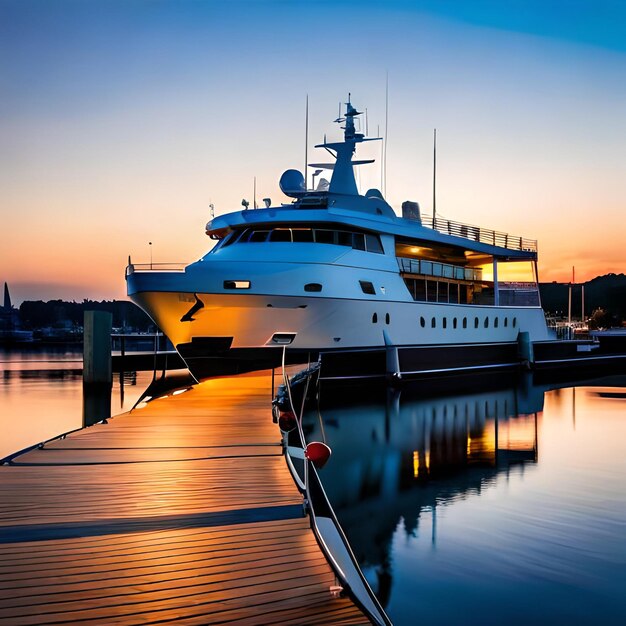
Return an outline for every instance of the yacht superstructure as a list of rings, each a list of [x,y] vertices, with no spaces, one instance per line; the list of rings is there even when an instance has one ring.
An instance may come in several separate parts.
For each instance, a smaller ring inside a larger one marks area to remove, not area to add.
[[[331,184],[308,190],[302,173],[288,169],[279,180],[282,191],[294,200],[291,204],[219,215],[207,223],[207,234],[218,243],[201,259],[181,269],[128,265],[126,276],[129,297],[145,310],[170,339],[196,378],[279,365],[284,347],[291,362],[315,358],[320,351],[383,347],[390,344],[428,349],[427,355],[438,368],[460,362],[474,368],[482,357],[517,345],[519,332],[527,333],[531,342],[550,339],[538,296],[536,241],[438,218],[423,218],[416,203],[405,202],[400,218],[376,188],[359,195],[353,167],[370,161],[353,161],[356,144],[373,140],[356,131],[354,120],[360,114],[348,101],[344,120],[344,141],[319,144],[336,158],[333,164],[322,166],[332,170]]]

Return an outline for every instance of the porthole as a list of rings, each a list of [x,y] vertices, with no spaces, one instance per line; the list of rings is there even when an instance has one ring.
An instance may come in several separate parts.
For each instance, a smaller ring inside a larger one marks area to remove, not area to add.
[[[390,324],[390,314],[388,313],[386,313],[385,318],[385,322],[387,325]]]
[[[378,321],[377,313],[374,313],[372,317],[372,323],[377,323]]]
[[[517,319],[518,318],[514,317],[512,323],[512,324],[514,328],[517,326]]]
[[[485,317],[484,323],[484,327],[487,328],[489,327],[489,318],[487,317]]]
[[[436,327],[436,318],[434,317],[432,317],[431,323],[431,327],[434,328]]]
[[[322,285],[318,283],[309,283],[304,285],[304,290],[307,292],[321,292],[322,290]]]
[[[497,328],[498,328],[499,322],[499,318],[497,317],[495,317],[494,322],[494,327]]]
[[[477,329],[479,326],[479,318],[477,317],[475,317],[474,324],[475,328]]]
[[[504,327],[508,327],[508,317],[505,317],[504,320]]]
[[[420,324],[422,328],[424,328],[426,324],[425,318],[422,315],[420,318]]]
[[[456,329],[457,327],[457,318],[455,318],[457,317],[453,318],[453,328]]]
[[[463,318],[463,322],[462,324],[464,329],[467,328],[467,318],[465,317]]]

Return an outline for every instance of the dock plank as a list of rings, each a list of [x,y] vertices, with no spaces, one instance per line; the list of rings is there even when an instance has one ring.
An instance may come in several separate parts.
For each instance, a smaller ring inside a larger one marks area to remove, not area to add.
[[[138,624],[151,623],[210,624],[231,623],[258,624],[361,624],[370,622],[348,597],[333,598],[328,589],[336,580],[303,514],[302,500],[284,461],[279,432],[270,414],[270,375],[266,373],[209,380],[179,395],[155,399],[130,412],[72,434],[16,457],[12,465],[0,466],[0,624]]]

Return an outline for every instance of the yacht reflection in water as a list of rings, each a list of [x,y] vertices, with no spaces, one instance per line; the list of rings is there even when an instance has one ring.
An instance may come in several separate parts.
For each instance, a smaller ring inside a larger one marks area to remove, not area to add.
[[[544,388],[531,385],[526,378],[496,389],[482,387],[483,391],[438,397],[432,388],[408,387],[400,391],[386,390],[386,401],[342,406],[323,401],[321,408],[326,438],[332,449],[332,457],[321,475],[324,487],[363,571],[383,605],[387,603],[392,584],[391,543],[401,521],[407,535],[415,535],[423,511],[432,515],[432,543],[436,546],[436,509],[450,502],[479,494],[493,484],[498,474],[526,470],[538,461],[537,415],[543,408]],[[323,440],[317,410],[304,414],[307,440]],[[322,385],[321,398],[326,394]]]

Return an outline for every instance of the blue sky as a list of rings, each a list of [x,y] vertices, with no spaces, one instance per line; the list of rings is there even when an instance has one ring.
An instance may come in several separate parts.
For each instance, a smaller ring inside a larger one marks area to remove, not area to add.
[[[192,261],[209,246],[203,231],[211,201],[219,214],[238,209],[243,196],[251,200],[253,176],[257,177],[258,196],[282,200],[276,184],[283,169],[302,166],[304,155],[304,100],[310,99],[310,160],[318,160],[311,145],[339,130],[330,123],[349,90],[357,107],[368,110],[370,134],[384,125],[384,80],[390,76],[387,197],[396,208],[406,199],[418,200],[427,213],[432,205],[432,129],[438,128],[438,208],[444,216],[540,239],[540,271],[543,279],[566,279],[574,263],[581,279],[608,271],[625,271],[626,256],[621,247],[626,179],[626,2],[536,1],[309,2],[57,1],[0,1],[0,209],[4,226],[0,257],[0,280],[8,280],[17,299],[37,297],[123,297],[123,268],[129,253],[138,262],[146,259],[150,240],[158,261]],[[380,186],[379,164],[362,168],[361,187]],[[370,145],[361,156],[379,156]]]

